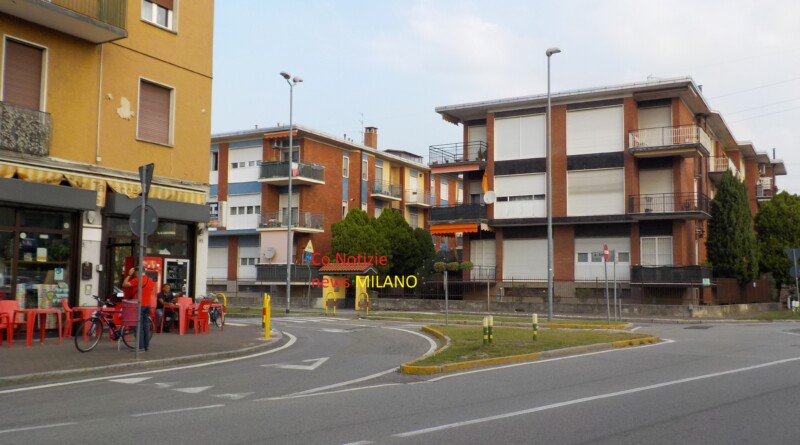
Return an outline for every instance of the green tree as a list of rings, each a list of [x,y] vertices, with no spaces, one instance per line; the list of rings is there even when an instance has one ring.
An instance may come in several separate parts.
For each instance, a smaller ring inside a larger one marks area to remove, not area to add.
[[[337,253],[349,255],[368,254],[388,255],[390,245],[387,239],[379,235],[375,225],[375,220],[360,209],[356,208],[349,211],[344,219],[332,225],[332,244],[333,256]],[[388,273],[389,267],[376,266],[380,273]],[[332,255],[331,260],[335,260]]]
[[[736,278],[741,285],[756,278],[758,270],[758,251],[752,216],[749,206],[746,189],[744,184],[735,179],[730,172],[725,172],[722,177],[717,187],[717,194],[711,202],[711,219],[709,223],[707,246],[708,258],[712,265],[715,276],[721,277]]]
[[[789,272],[793,262],[784,252],[785,248],[800,248],[800,197],[782,191],[772,199],[762,204],[756,217],[755,222],[760,256],[759,267],[761,273],[771,273],[779,292],[783,284],[795,284]]]
[[[419,245],[415,237],[413,230],[399,211],[389,210],[381,213],[375,223],[378,235],[383,239],[387,241],[389,246],[389,259],[390,265],[388,273],[392,275],[414,275],[417,269],[422,264],[422,256]]]
[[[430,233],[422,228],[415,228],[413,232],[418,246],[421,261],[416,271],[420,277],[426,277],[434,273],[433,265],[436,255],[436,253]]]

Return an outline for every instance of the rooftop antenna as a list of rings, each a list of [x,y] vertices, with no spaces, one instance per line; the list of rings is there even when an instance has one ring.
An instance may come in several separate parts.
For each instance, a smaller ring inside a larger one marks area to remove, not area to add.
[[[365,139],[364,120],[364,115],[362,111],[361,113],[359,113],[361,118],[360,119],[361,129],[362,141],[362,145],[366,144],[365,143]]]

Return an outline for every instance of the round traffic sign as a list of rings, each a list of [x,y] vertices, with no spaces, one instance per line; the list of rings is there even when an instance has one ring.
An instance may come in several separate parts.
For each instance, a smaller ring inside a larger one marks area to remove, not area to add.
[[[155,233],[158,225],[158,216],[154,208],[148,205],[145,206],[144,229],[144,235],[146,236]],[[141,205],[138,205],[132,212],[129,219],[129,225],[131,230],[135,235],[140,236],[142,227],[141,220]]]

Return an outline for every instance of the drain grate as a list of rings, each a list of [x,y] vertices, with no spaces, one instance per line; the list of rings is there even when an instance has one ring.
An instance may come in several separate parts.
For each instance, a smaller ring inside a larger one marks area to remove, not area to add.
[[[697,325],[695,326],[691,326],[683,328],[686,329],[703,330],[707,330],[713,327],[714,326],[706,325]]]

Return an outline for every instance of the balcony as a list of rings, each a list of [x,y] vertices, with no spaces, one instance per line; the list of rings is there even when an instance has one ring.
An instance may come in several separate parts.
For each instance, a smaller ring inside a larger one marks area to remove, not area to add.
[[[405,192],[405,205],[412,207],[428,208],[436,204],[436,197],[427,191],[419,190],[407,189]]]
[[[759,179],[756,185],[756,198],[760,201],[764,201],[771,200],[774,195],[774,190],[772,178],[767,177],[763,177]]]
[[[38,156],[48,156],[50,147],[52,127],[50,114],[31,109],[0,102],[0,149]]]
[[[685,287],[708,286],[710,283],[712,272],[711,268],[699,266],[644,266],[636,265],[631,267],[631,276],[630,283],[632,286],[641,285],[648,285],[676,287]]]
[[[430,210],[430,223],[471,222],[478,222],[486,219],[486,205],[474,203],[472,204],[459,204],[451,206],[441,207],[432,207]]]
[[[708,156],[712,146],[711,139],[703,129],[695,125],[666,127],[631,130],[629,134],[629,148],[632,154],[637,157],[684,156],[690,157],[700,154]]]
[[[719,182],[724,172],[730,171],[734,178],[741,180],[743,179],[740,174],[738,169],[731,159],[726,156],[722,156],[718,157],[709,157],[709,177],[713,183],[717,183]]]
[[[456,143],[436,145],[429,147],[429,162],[432,169],[435,173],[472,171],[482,170],[485,166],[488,150],[488,146],[486,142],[480,141],[474,141],[466,143]]]
[[[256,264],[256,280],[257,284],[286,284],[287,268],[285,263],[281,264]],[[319,272],[320,266],[315,266],[291,264],[291,282],[294,284],[308,284],[313,278],[321,279],[322,278]]]
[[[109,42],[127,37],[126,22],[127,0],[17,0],[0,2],[0,12],[20,18],[32,23],[53,29],[79,38],[97,44]]]
[[[287,161],[270,161],[260,163],[260,175],[259,182],[261,182],[279,186],[288,185],[289,179],[289,166]],[[294,162],[292,164],[292,185],[301,185],[324,184],[324,166],[309,164]]]
[[[371,189],[371,197],[377,199],[391,201],[398,201],[402,200],[402,190],[400,184],[393,184],[387,181],[377,180],[373,182]]]
[[[320,233],[324,231],[324,215],[320,213],[314,213],[306,211],[300,211],[295,208],[292,212],[291,224],[294,231],[304,233]],[[287,213],[285,208],[281,211],[270,211],[262,213],[259,217],[259,222],[258,231],[287,231]]]
[[[638,220],[649,219],[710,219],[709,200],[707,196],[701,193],[664,193],[660,194],[630,195],[628,202],[628,213]]]

